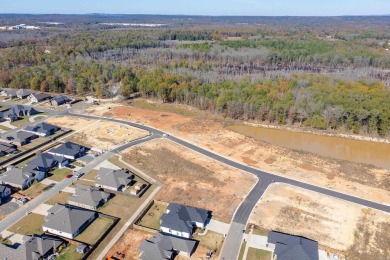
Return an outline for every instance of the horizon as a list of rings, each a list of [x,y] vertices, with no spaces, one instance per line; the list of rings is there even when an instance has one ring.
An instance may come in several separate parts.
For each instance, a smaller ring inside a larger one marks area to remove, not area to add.
[[[73,15],[103,14],[110,15],[143,15],[210,16],[243,16],[260,17],[265,16],[276,17],[281,16],[304,17],[310,16],[317,17],[360,16],[386,16],[385,10],[390,10],[390,1],[382,0],[362,0],[358,2],[351,0],[329,0],[325,2],[314,3],[308,0],[297,0],[293,2],[288,0],[275,0],[272,2],[267,2],[263,0],[215,0],[211,1],[203,0],[169,0],[162,2],[155,0],[146,0],[141,2],[130,0],[118,0],[108,3],[103,0],[89,0],[79,1],[71,0],[64,2],[56,2],[48,0],[37,0],[33,1],[23,0],[18,1],[5,1],[2,5],[2,14],[19,14],[42,15],[46,14]]]

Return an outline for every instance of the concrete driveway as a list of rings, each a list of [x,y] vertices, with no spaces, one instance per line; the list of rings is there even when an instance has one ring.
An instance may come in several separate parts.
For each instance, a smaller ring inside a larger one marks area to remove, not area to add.
[[[98,170],[102,167],[114,170],[122,169],[121,168],[106,160],[107,161],[104,161],[100,164],[95,167],[96,168],[93,168]]]
[[[44,204],[42,204],[32,210],[32,212],[37,214],[46,216],[48,211],[52,206],[53,205]]]

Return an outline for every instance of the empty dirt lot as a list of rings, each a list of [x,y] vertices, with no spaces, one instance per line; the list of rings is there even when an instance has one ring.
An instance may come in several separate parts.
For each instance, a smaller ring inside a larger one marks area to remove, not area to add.
[[[81,118],[77,117],[69,116],[61,116],[57,117],[51,118],[45,122],[56,125],[60,127],[71,129],[75,131],[79,130],[97,121],[97,120]]]
[[[255,178],[251,175],[240,171],[232,167],[228,167],[186,148],[177,145],[165,139],[158,139],[143,144],[139,146],[128,149],[122,152],[124,160],[142,170],[150,176],[163,182],[163,186],[156,196],[155,199],[167,202],[174,202],[202,208],[212,210],[215,217],[226,222],[230,222],[232,216],[237,207],[244,197],[255,183]]]
[[[147,136],[149,133],[145,131],[125,125],[106,121],[100,121],[87,127],[72,135],[68,138],[69,140],[79,144],[82,144],[88,147],[96,147],[105,150],[110,150],[117,146],[134,140],[143,137]]]
[[[198,110],[190,109],[192,116],[184,115],[181,110],[186,109],[181,105],[178,113],[163,111],[156,111],[158,104],[154,105],[154,110],[145,109],[128,105],[119,106],[113,103],[102,103],[98,110],[93,106],[87,111],[94,113],[140,122],[157,128],[219,153],[267,171],[340,191],[382,203],[390,203],[390,170],[381,169],[366,165],[331,159],[312,154],[282,148],[249,138],[241,134],[230,131],[226,127],[237,123],[215,115],[211,115]],[[160,109],[165,109],[166,104]],[[108,107],[113,108],[108,111]]]
[[[285,184],[272,184],[268,189],[255,208],[251,216],[249,223],[268,230],[275,230],[287,233],[304,236],[318,241],[321,246],[335,250],[349,256],[347,259],[388,259],[390,256],[390,233],[388,232],[390,228],[390,215],[377,211],[372,210],[347,202]],[[364,258],[359,256],[359,250],[366,253],[370,256],[377,256],[377,258]],[[381,240],[384,243],[378,243],[377,240]],[[387,229],[380,230],[386,225]]]

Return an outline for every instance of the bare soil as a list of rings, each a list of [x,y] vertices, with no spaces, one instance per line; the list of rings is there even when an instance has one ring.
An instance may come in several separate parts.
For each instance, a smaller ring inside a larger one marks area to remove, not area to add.
[[[123,160],[131,164],[140,169],[152,177],[163,182],[163,187],[157,194],[155,199],[167,202],[174,202],[201,208],[212,210],[215,217],[229,223],[234,212],[244,197],[256,181],[253,176],[240,171],[234,168],[223,165],[215,161],[188,149],[177,145],[165,139],[157,139],[126,150],[122,152]]]
[[[346,193],[382,203],[390,204],[390,171],[365,165],[332,159],[313,154],[286,149],[249,138],[241,134],[230,131],[225,127],[236,123],[218,116],[207,114],[199,111],[196,116],[185,116],[170,112],[154,111],[127,105],[119,106],[117,104],[106,103],[101,104],[98,111],[92,109],[91,112],[139,122],[152,126],[234,159],[270,172],[325,187],[341,191]],[[113,108],[107,113],[107,107]]]
[[[121,124],[106,121],[102,121],[95,124],[89,126],[70,136],[68,140],[84,145],[88,147],[96,147],[105,150],[110,150],[117,146],[134,140],[148,135],[148,132],[140,129]]]
[[[347,259],[389,259],[390,253],[390,215],[384,213],[379,211],[368,209],[355,204],[340,200],[285,184],[272,184],[260,200],[251,215],[249,223],[268,230],[275,230],[296,235],[300,235],[318,241],[321,246],[329,251],[337,253],[346,254]]]
[[[95,122],[96,122],[96,120],[90,119],[81,118],[70,116],[61,116],[57,117],[51,118],[47,120],[47,123],[53,124],[61,127],[71,129],[76,131],[81,129]]]

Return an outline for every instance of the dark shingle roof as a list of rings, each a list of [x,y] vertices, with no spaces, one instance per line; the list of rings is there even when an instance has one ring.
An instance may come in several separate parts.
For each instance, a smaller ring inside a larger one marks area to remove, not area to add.
[[[25,129],[27,131],[42,133],[47,133],[45,132],[53,130],[55,131],[59,129],[57,126],[42,122],[36,125],[30,126],[26,126]]]
[[[55,164],[57,163],[55,162],[61,163],[67,160],[67,159],[61,156],[58,156],[46,153],[41,153],[43,154],[39,154],[36,158],[31,161],[27,162],[27,166],[34,166],[46,168],[49,168]]]
[[[49,151],[51,153],[60,154],[70,156],[74,156],[78,154],[82,148],[83,147],[79,145],[71,142],[67,142],[63,144],[56,148],[54,148]]]
[[[270,231],[268,237],[268,243],[275,244],[275,254],[279,260],[297,260],[295,259],[304,260],[319,260],[318,247],[318,242],[303,237],[286,234],[274,231]]]
[[[101,185],[108,186],[117,189],[121,187],[122,186],[126,186],[130,184],[134,177],[134,174],[132,173],[128,170],[124,169],[118,170],[114,170],[102,167],[99,170],[96,180],[96,184]]]
[[[39,259],[47,254],[51,249],[55,249],[65,242],[61,240],[61,239],[44,235],[40,236],[34,235],[16,249],[12,247],[6,245],[0,244],[0,259],[7,259],[12,260],[10,259],[25,260],[34,260]]]
[[[43,93],[33,93],[32,96],[36,98],[38,102],[42,100],[44,100],[50,98],[50,95]]]
[[[173,236],[166,234],[159,233],[149,239],[144,241],[138,248],[142,253],[140,259],[144,260],[167,259],[171,259],[172,255],[177,251],[184,252],[191,254],[194,250],[197,243],[195,240],[181,238]]]
[[[192,223],[193,222],[205,223],[209,216],[210,212],[206,210],[201,209],[183,205],[174,203],[170,203],[166,210],[170,212],[164,214],[161,218],[161,226],[175,230],[183,232],[192,233],[193,226]]]
[[[28,139],[36,136],[35,134],[23,131],[17,131],[19,132],[12,133],[7,135],[7,134],[1,136],[0,138],[4,140],[6,140],[12,142],[12,141],[23,142]]]
[[[83,185],[78,185],[75,191],[75,194],[68,197],[68,201],[82,204],[94,207],[98,206],[102,200],[106,200],[109,198],[110,194],[106,192],[102,191],[101,191],[97,188],[89,186]]]
[[[45,227],[56,230],[71,234],[73,234],[83,226],[95,213],[91,211],[79,209],[66,205],[61,205],[57,204],[48,210],[48,214],[45,218],[45,223],[42,225]]]

